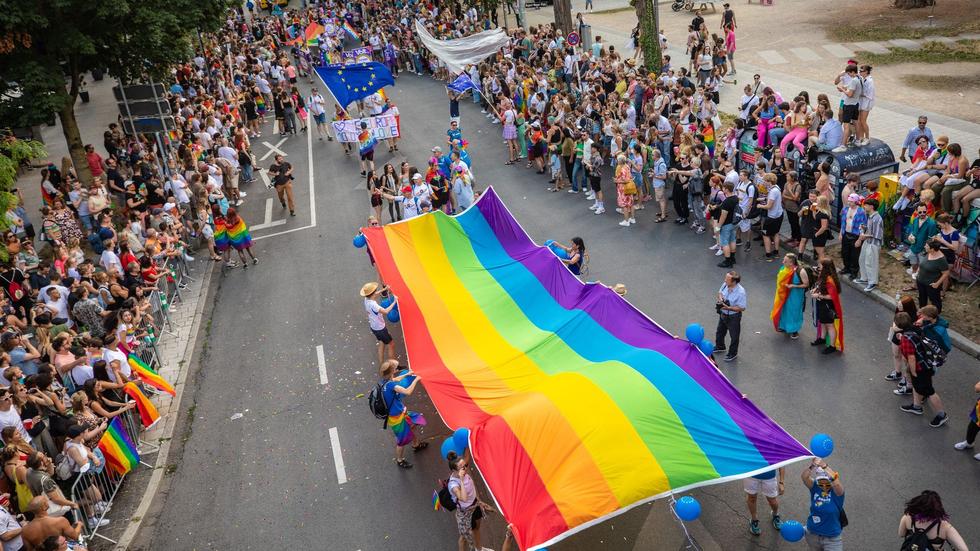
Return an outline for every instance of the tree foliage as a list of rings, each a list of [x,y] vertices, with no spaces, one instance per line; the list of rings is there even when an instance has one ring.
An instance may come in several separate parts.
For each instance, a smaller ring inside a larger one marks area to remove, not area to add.
[[[47,156],[44,146],[40,142],[28,140],[21,140],[11,136],[0,137],[0,231],[6,230],[9,226],[8,220],[4,214],[11,206],[16,206],[17,198],[11,191],[16,181],[18,168],[23,164],[36,159],[40,159]],[[0,260],[7,260],[6,248],[4,244],[0,248]]]
[[[640,27],[639,45],[643,55],[644,66],[655,74],[659,74],[662,64],[662,54],[660,44],[657,21],[657,14],[653,4],[653,0],[635,0],[635,7]]]
[[[193,38],[198,30],[205,32],[218,30],[234,0],[45,0],[5,2],[0,14],[0,106],[0,118],[12,127],[30,126],[48,120],[53,112],[59,115],[72,158],[79,176],[87,182],[90,178],[74,113],[74,105],[83,84],[82,75],[93,69],[105,69],[124,82],[165,77],[175,64],[188,59],[193,51]]]

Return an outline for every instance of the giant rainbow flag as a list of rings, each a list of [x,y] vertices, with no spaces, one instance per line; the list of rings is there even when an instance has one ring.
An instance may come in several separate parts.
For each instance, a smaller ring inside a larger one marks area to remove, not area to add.
[[[539,549],[637,505],[683,490],[756,474],[810,456],[810,452],[746,398],[691,343],[674,337],[604,285],[582,283],[547,249],[534,244],[491,188],[472,207],[454,218],[437,211],[398,223],[363,230],[383,277],[398,297],[408,354],[441,416],[451,428],[469,427],[471,453],[501,511],[510,524],[521,549]]]

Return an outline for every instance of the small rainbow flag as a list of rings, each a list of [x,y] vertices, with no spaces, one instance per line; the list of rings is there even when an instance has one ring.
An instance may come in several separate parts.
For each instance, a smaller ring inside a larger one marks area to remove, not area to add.
[[[143,382],[160,390],[168,393],[175,397],[175,389],[165,380],[138,357],[134,354],[129,354],[128,359],[128,363],[133,371],[138,375]]]
[[[156,408],[134,382],[129,382],[124,385],[123,392],[133,399],[139,412],[143,426],[148,429],[153,426],[160,420],[160,416]]]
[[[360,36],[354,29],[346,19],[341,26],[344,31],[354,40],[360,40]]]
[[[137,465],[140,459],[138,451],[122,424],[121,417],[116,416],[110,423],[99,442],[98,447],[102,452],[109,467],[119,475],[125,475]]]
[[[710,156],[713,157],[715,149],[715,132],[712,124],[709,122],[707,122],[702,130],[703,142],[708,150]]]
[[[439,494],[437,490],[433,490],[432,496],[433,506],[433,510],[437,511],[440,510],[441,506],[439,499]]]

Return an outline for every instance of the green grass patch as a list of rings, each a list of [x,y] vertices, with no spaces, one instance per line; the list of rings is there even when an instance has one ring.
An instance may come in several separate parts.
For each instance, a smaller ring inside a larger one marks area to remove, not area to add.
[[[889,65],[905,63],[936,63],[959,62],[980,62],[980,40],[960,40],[953,45],[937,42],[927,42],[919,49],[889,48],[889,53],[879,54],[868,52],[857,52],[856,55],[862,63],[867,63],[873,66]]]
[[[828,36],[835,41],[846,42],[873,41],[882,41],[900,38],[919,39],[929,36],[957,36],[961,34],[980,31],[980,22],[972,21],[949,25],[930,27],[895,25],[887,23],[833,25],[826,29]]]
[[[906,74],[901,78],[905,83],[911,87],[928,90],[959,91],[969,89],[980,89],[980,74],[968,75],[934,75]]]

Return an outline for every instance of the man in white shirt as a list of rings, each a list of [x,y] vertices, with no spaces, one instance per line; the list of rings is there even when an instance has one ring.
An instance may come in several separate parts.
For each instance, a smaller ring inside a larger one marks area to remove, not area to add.
[[[738,229],[744,237],[746,253],[751,249],[751,226],[754,220],[748,216],[752,210],[757,194],[757,189],[754,183],[750,182],[748,171],[744,169],[739,172],[739,181],[735,188],[735,192],[739,202],[739,208],[742,214],[743,218],[740,223]]]
[[[767,262],[773,262],[779,254],[780,229],[783,221],[784,210],[782,202],[782,192],[778,185],[774,182],[770,180],[766,198],[760,200],[760,208],[766,212],[762,227],[764,245],[766,252],[766,258]]]
[[[431,188],[424,180],[420,173],[415,173],[412,178],[413,196],[417,197],[421,201],[431,201],[431,196],[432,192]]]
[[[108,272],[114,271],[121,276],[124,272],[120,259],[114,251],[115,245],[115,238],[111,238],[104,241],[104,250],[100,257],[100,265]]]
[[[325,98],[320,94],[316,88],[313,88],[310,95],[307,100],[306,104],[316,123],[319,141],[322,141],[325,135],[329,141],[333,141],[327,130],[326,114],[325,107]]]
[[[52,323],[57,322],[56,325],[64,324],[70,328],[73,324],[68,311],[67,289],[60,286],[51,285],[47,287],[45,292],[40,294],[42,300],[51,313],[52,317]]]

